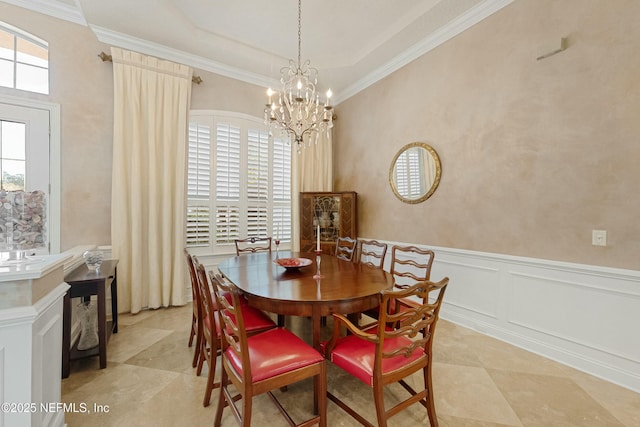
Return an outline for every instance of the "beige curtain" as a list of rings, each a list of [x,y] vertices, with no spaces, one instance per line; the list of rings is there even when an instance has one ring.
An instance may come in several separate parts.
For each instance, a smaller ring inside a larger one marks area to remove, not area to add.
[[[293,146],[292,163],[292,199],[293,251],[299,251],[299,232],[300,234],[299,214],[300,192],[315,191],[333,191],[333,164],[332,133],[330,128],[326,131],[319,134],[310,143],[306,142],[299,155]]]
[[[112,47],[114,78],[114,126],[112,200],[112,248],[114,257],[119,259],[118,270],[118,301],[120,310],[136,313],[142,309],[184,304],[186,287],[183,253],[185,230],[185,186],[188,114],[190,104],[192,71],[190,67]]]

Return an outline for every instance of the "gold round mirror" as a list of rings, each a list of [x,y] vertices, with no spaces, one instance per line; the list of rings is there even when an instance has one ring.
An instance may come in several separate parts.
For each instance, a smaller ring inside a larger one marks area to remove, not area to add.
[[[415,142],[402,147],[393,159],[389,172],[389,180],[393,192],[402,202],[414,204],[422,202],[428,199],[434,192],[439,185],[441,174],[441,165],[439,157],[434,149],[428,144],[419,142]]]

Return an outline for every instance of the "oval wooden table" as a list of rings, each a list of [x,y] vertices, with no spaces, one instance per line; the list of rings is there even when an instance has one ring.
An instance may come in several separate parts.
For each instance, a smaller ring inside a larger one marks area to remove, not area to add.
[[[233,257],[222,261],[218,266],[221,273],[244,293],[250,305],[265,311],[285,315],[308,316],[312,318],[312,341],[315,348],[320,349],[320,329],[321,317],[330,315],[335,312],[347,315],[365,311],[380,305],[379,293],[394,286],[392,276],[383,270],[341,260],[329,255],[321,255],[321,279],[313,279],[317,269],[315,253],[294,253],[287,251],[280,251],[279,258],[297,257],[311,259],[311,265],[297,269],[286,269],[274,263],[276,253],[261,252]]]

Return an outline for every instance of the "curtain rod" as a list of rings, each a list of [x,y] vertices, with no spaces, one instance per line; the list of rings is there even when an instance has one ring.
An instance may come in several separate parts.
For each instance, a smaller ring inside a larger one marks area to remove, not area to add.
[[[102,52],[97,56],[104,62],[112,62],[112,56],[103,52]],[[193,83],[200,85],[203,81],[201,77],[196,75],[193,75],[192,80]]]

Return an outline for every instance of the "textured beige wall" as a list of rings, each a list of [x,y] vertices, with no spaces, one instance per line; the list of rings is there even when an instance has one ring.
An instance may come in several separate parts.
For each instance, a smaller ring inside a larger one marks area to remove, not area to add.
[[[637,189],[640,182],[640,1],[608,0],[517,0],[494,15],[338,106],[335,135],[336,189],[359,192],[359,235],[366,237],[640,270],[640,196]],[[432,198],[419,205],[404,204],[394,197],[388,183],[389,162],[402,146],[413,141],[429,142],[439,153],[442,163],[442,182]],[[568,50],[540,61],[535,61],[555,39],[559,47],[559,37],[568,37]],[[608,247],[591,246],[591,230],[604,228],[608,233]]]
[[[194,70],[194,74],[199,75],[204,81],[199,85],[194,85],[192,92],[191,108],[195,110],[202,109],[221,110],[239,112],[260,118],[263,118],[263,109],[267,99],[266,92],[266,88],[250,84],[208,72],[199,70]]]

